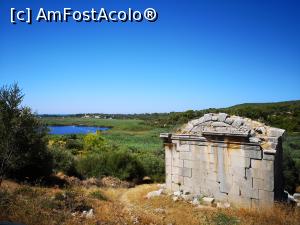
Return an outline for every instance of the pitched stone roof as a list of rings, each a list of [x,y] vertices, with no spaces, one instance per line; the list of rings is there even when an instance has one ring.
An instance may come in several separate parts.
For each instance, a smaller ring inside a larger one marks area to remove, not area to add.
[[[209,113],[198,119],[192,120],[179,129],[177,130],[176,134],[192,135],[201,136],[206,136],[210,135],[219,136],[244,137],[248,137],[250,142],[256,143],[260,143],[263,147],[263,149],[275,149],[271,145],[275,142],[277,145],[278,138],[284,134],[285,130],[268,126],[260,122],[252,120],[248,118],[244,118],[237,116],[231,116],[225,113],[216,113],[218,114]]]

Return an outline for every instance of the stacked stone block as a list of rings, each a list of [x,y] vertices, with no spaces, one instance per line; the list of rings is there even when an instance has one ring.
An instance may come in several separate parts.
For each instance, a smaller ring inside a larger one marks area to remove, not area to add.
[[[284,130],[268,127],[258,122],[247,119],[221,113],[219,114],[207,114],[199,119],[191,121],[187,124],[175,134],[160,134],[165,141],[166,173],[166,187],[172,191],[181,191],[195,195],[211,197],[218,201],[229,202],[235,205],[245,207],[258,207],[272,204],[276,199],[280,199],[283,192],[281,164],[282,153],[281,144],[281,140]]]

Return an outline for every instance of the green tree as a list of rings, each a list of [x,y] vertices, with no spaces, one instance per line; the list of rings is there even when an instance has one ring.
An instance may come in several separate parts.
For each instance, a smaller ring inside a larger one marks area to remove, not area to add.
[[[42,176],[49,175],[52,171],[52,158],[46,147],[46,140],[47,128],[39,123],[39,122],[28,107],[22,107],[21,104],[24,96],[17,84],[9,86],[3,86],[0,90],[0,168],[0,185],[4,176],[8,176],[16,178],[22,178],[26,177],[33,178],[37,178]]]

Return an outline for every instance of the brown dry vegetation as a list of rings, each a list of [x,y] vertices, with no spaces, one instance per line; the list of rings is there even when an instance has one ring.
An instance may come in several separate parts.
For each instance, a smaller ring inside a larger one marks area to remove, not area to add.
[[[174,202],[170,196],[164,195],[150,199],[146,199],[145,196],[148,192],[158,189],[156,184],[148,185],[141,185],[131,189],[121,188],[87,188],[77,187],[67,189],[36,187],[25,185],[20,185],[13,182],[5,181],[1,187],[0,204],[0,220],[6,220],[24,223],[28,225],[69,224],[142,224],[181,224],[185,225],[202,224],[206,225],[210,224],[223,225],[235,224],[256,225],[280,225],[284,224],[291,225],[298,225],[300,220],[300,214],[299,210],[282,205],[278,205],[269,209],[218,209],[210,207],[197,207],[183,201]],[[85,207],[94,209],[94,217],[91,219],[82,218],[80,213],[72,217],[72,213],[77,210],[83,210]],[[69,198],[61,198],[62,194],[66,194]]]

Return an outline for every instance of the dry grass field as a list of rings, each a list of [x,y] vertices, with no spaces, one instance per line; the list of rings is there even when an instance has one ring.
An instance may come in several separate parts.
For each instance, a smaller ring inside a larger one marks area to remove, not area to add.
[[[94,187],[90,188],[78,187],[63,189],[58,188],[34,187],[26,185],[21,185],[11,181],[4,181],[1,187],[0,198],[0,220],[19,222],[29,225],[37,225],[68,224],[72,225],[83,224],[95,225],[102,224],[148,224],[197,225],[201,224],[230,225],[234,224],[253,225],[281,225],[285,224],[290,225],[298,225],[300,220],[300,210],[282,205],[278,205],[268,209],[240,209],[234,208],[224,209],[202,206],[195,206],[187,202],[180,201],[174,202],[171,197],[167,195],[163,195],[149,199],[145,198],[146,194],[151,191],[159,189],[156,184],[148,184],[136,186],[135,188],[100,188]],[[82,211],[92,209],[94,213],[90,219],[82,215]]]

